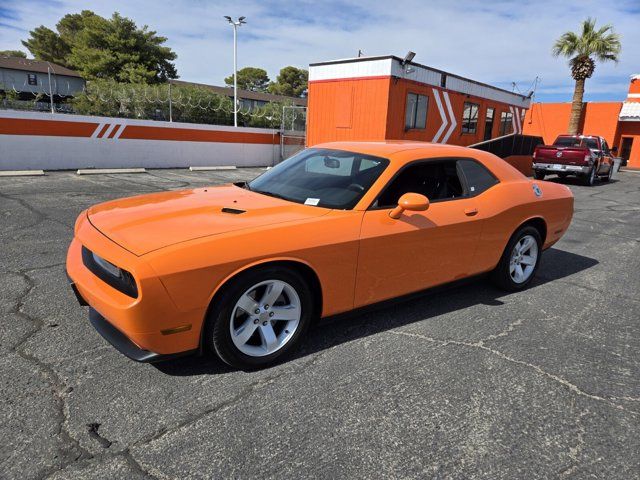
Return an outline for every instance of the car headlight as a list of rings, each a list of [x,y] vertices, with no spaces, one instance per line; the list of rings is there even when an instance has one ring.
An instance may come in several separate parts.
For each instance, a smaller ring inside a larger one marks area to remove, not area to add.
[[[133,298],[137,298],[138,292],[136,283],[131,273],[115,265],[83,246],[82,249],[82,256],[84,265],[95,275],[103,281],[117,290]]]

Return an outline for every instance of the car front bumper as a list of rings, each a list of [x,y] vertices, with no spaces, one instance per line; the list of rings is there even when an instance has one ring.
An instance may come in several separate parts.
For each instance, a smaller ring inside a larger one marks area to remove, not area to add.
[[[533,169],[537,171],[542,171],[552,173],[560,173],[583,174],[587,174],[591,167],[588,165],[584,166],[574,165],[559,164],[553,163],[537,163],[533,162]]]
[[[92,226],[88,219],[79,221],[67,255],[66,270],[73,290],[80,304],[90,306],[89,319],[98,332],[118,350],[135,361],[152,362],[197,351],[200,347],[200,337],[205,311],[201,309],[184,311],[176,306],[169,296],[164,286],[153,270],[143,259],[132,254],[108,239]],[[121,267],[131,272],[136,280],[139,290],[137,298],[131,298],[99,278],[83,263],[82,246],[92,251],[105,256]]]

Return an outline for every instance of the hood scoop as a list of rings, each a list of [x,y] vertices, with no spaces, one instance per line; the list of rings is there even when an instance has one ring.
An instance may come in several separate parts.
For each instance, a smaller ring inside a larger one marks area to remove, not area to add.
[[[227,207],[223,207],[221,210],[222,213],[234,214],[237,215],[241,214],[246,213],[246,210],[238,209]]]

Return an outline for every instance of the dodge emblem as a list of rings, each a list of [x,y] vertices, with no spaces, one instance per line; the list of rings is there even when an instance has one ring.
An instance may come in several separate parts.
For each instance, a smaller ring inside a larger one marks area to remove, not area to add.
[[[557,151],[556,153],[556,157],[562,157],[562,151]]]
[[[542,196],[542,192],[540,188],[537,184],[533,184],[533,189],[534,193],[537,197],[541,197]]]

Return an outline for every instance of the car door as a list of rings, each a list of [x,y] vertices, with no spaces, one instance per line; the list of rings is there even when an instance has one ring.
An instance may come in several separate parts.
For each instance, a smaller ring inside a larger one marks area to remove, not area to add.
[[[482,222],[478,220],[478,203],[475,197],[475,186],[467,184],[462,169],[461,159],[444,159],[413,162],[400,171],[383,190],[372,206],[363,216],[356,278],[355,307],[380,301],[466,277],[475,273],[474,256],[481,232]],[[429,209],[422,212],[405,211],[399,219],[393,219],[389,215],[401,195],[410,192],[424,194],[430,201]]]

